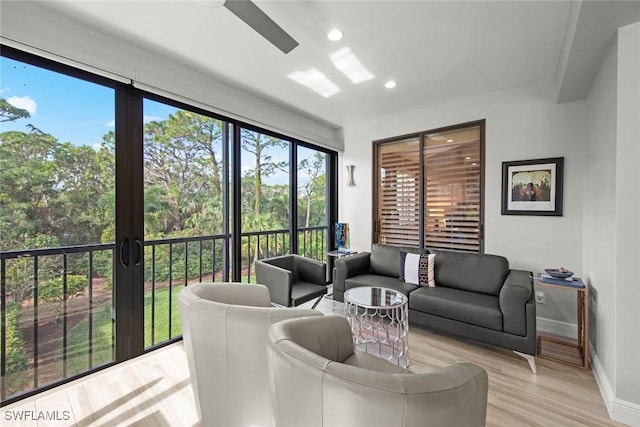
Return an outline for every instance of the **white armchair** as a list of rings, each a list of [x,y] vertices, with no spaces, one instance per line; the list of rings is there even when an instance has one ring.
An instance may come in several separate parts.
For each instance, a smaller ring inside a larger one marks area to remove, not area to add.
[[[416,374],[366,353],[354,352],[351,330],[346,319],[338,315],[282,321],[271,326],[269,331],[270,351],[270,380],[272,385],[277,427],[332,427],[336,426],[363,427],[381,426],[388,427],[480,427],[485,425],[488,387],[487,371],[476,365],[464,363],[448,366],[427,374]]]
[[[270,427],[274,425],[269,388],[267,355],[268,343],[268,328],[274,322],[295,317],[323,315],[314,309],[271,308],[269,291],[265,286],[236,283],[200,283],[185,287],[178,293],[178,304],[185,348],[187,355],[197,412],[204,427],[215,426],[261,426]]]

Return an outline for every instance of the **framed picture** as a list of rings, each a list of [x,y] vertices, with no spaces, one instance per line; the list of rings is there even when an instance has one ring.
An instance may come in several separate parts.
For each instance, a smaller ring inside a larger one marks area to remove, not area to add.
[[[502,215],[533,215],[562,216],[563,194],[563,169],[564,157],[504,162],[502,164]]]

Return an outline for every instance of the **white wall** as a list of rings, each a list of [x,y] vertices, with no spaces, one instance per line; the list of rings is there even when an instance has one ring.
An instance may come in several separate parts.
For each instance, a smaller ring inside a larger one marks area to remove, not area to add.
[[[640,22],[620,29],[618,33],[618,70],[616,182],[617,255],[616,340],[617,346],[616,395],[619,399],[636,404],[635,425],[640,426],[640,283],[638,272],[638,262],[640,258],[640,90]]]
[[[612,419],[634,426],[640,426],[640,327],[640,282],[638,278],[637,265],[640,258],[640,220],[640,119],[640,23],[619,29],[617,40],[610,47],[586,99],[587,123],[587,143],[585,161],[584,234],[583,255],[586,279],[591,290],[591,337],[593,370]]]
[[[617,127],[616,123],[617,109],[617,43],[614,43],[607,52],[601,68],[593,83],[586,100],[587,122],[585,161],[585,172],[584,176],[585,194],[583,205],[584,218],[583,229],[584,278],[590,289],[590,311],[591,345],[606,373],[607,378],[615,379],[616,336],[615,331],[616,289],[616,261],[617,257],[616,238],[617,229],[616,221],[616,151]]]
[[[552,81],[548,80],[413,111],[404,111],[388,117],[379,117],[344,128],[345,150],[341,164],[354,164],[356,187],[348,188],[340,181],[339,219],[351,224],[351,246],[358,250],[369,250],[371,245],[372,167],[372,141],[379,139],[480,119],[486,119],[485,240],[485,252],[506,256],[512,267],[538,272],[544,268],[566,266],[581,275],[583,271],[582,262],[582,206],[585,130],[585,107],[583,101],[559,105],[553,104],[554,90]],[[501,216],[501,162],[547,157],[565,157],[564,192],[564,213],[563,217]],[[537,315],[575,324],[574,297],[573,293],[545,289],[548,303],[538,309]]]
[[[134,81],[136,87],[145,90],[269,129],[283,134],[337,150],[342,150],[343,144],[340,132],[332,126],[222,82],[205,73],[178,62],[159,53],[135,47],[126,41],[74,21],[46,8],[46,2],[11,1],[2,3],[2,11],[0,25],[2,43],[19,49],[126,83]]]

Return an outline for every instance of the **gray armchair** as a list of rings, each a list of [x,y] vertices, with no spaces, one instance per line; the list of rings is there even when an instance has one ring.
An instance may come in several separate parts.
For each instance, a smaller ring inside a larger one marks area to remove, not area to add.
[[[327,293],[326,276],[326,264],[315,260],[293,254],[255,261],[255,267],[256,279],[257,283],[264,285],[269,289],[272,302],[286,307],[297,306],[313,299],[318,298],[312,308],[316,306],[322,297]]]
[[[488,377],[486,371],[477,365],[466,363],[455,364],[424,374],[416,374],[367,353],[354,352],[351,330],[347,320],[340,316],[323,316],[287,320],[271,325],[269,329],[270,354],[268,359],[270,370],[269,374],[274,408],[275,422],[278,427],[378,426],[393,427],[480,427],[485,425],[488,388]]]

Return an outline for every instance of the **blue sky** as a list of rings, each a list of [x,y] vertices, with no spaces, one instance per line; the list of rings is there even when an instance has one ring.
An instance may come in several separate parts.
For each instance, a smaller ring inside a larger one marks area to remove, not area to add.
[[[4,57],[0,57],[0,96],[11,104],[28,110],[32,117],[12,122],[0,122],[0,131],[18,130],[27,131],[26,125],[31,124],[44,132],[52,134],[61,142],[70,142],[76,145],[87,145],[92,146],[101,142],[104,134],[114,129],[115,105],[115,93],[113,89],[12,60]],[[158,103],[149,103],[145,108],[146,120],[155,120],[168,117],[176,108]]]
[[[52,135],[62,142],[70,142],[75,145],[86,145],[98,148],[106,132],[114,130],[115,106],[115,93],[114,89],[67,76],[0,56],[0,96],[15,106],[28,110],[32,117],[11,122],[0,122],[0,132],[14,130],[27,132],[29,123],[44,132]],[[155,101],[144,100],[144,116],[145,122],[165,119],[178,109]],[[278,172],[264,181],[270,184],[288,184],[288,173]],[[275,161],[288,160],[288,150],[272,149],[268,151]],[[254,166],[255,162],[251,154],[243,152],[242,161],[243,172]],[[299,159],[313,154],[313,150],[300,148]],[[305,176],[299,176],[299,180],[306,181]]]

